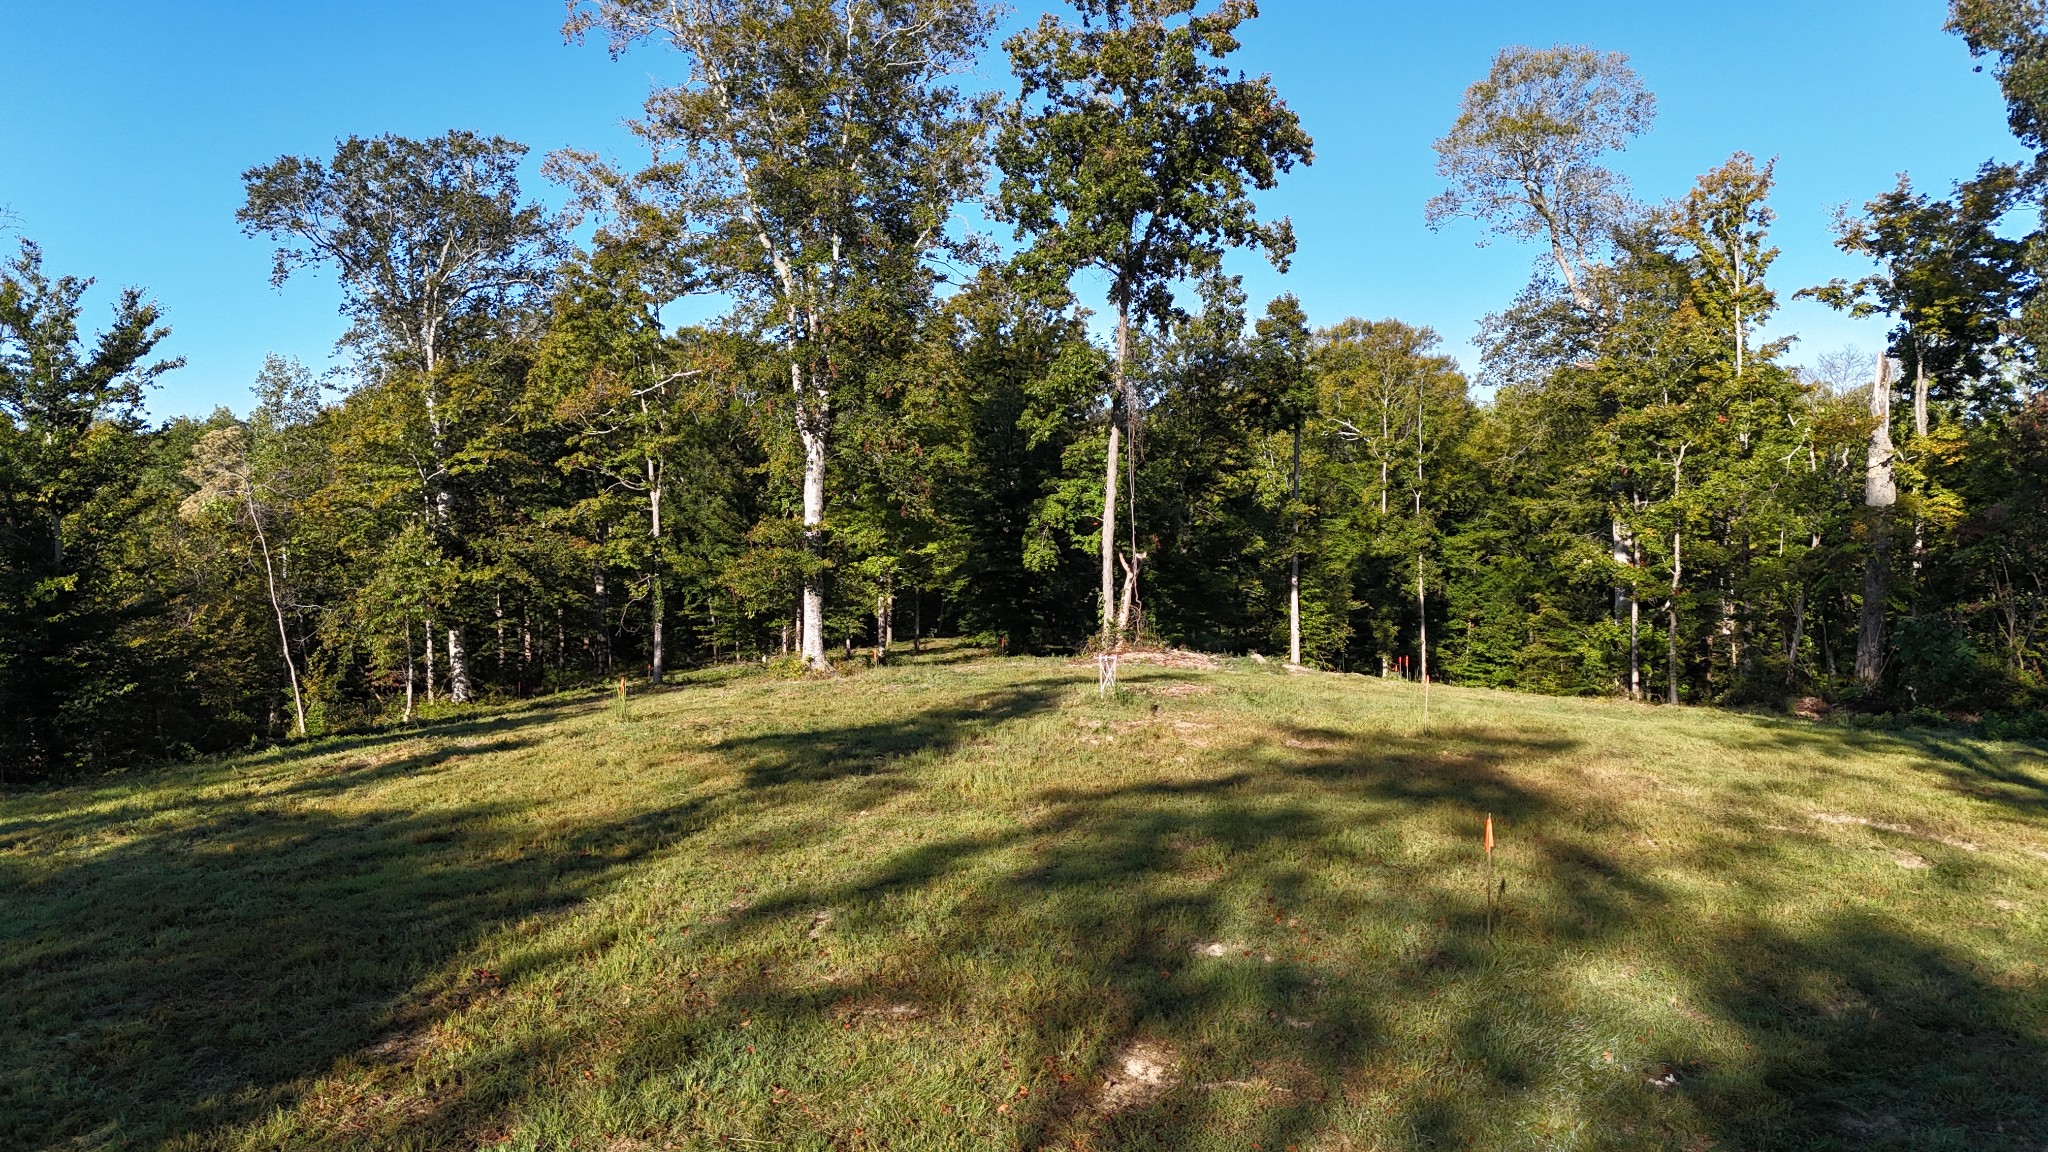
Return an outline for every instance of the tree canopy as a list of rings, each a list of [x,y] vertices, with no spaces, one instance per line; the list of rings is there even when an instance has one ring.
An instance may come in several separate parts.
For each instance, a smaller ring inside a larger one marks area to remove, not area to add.
[[[2036,0],[1955,0],[1948,23],[1997,76],[2025,161],[1901,177],[1837,219],[1837,242],[1864,270],[1821,286],[1787,283],[1777,256],[1776,157],[1700,154],[1692,187],[1662,202],[1637,198],[1624,161],[1658,104],[1624,56],[1589,46],[1505,47],[1441,120],[1432,226],[1466,219],[1537,254],[1531,278],[1483,319],[1471,376],[1433,330],[1393,316],[1318,315],[1313,298],[1249,296],[1240,261],[1286,266],[1304,244],[1267,195],[1315,157],[1280,78],[1238,68],[1252,0],[1074,0],[1001,44],[1014,90],[988,89],[999,10],[981,0],[577,0],[563,31],[620,55],[653,48],[657,78],[632,124],[639,155],[557,150],[531,190],[526,145],[478,133],[349,135],[322,156],[284,156],[242,172],[241,228],[273,242],[278,287],[317,265],[339,278],[345,369],[320,377],[278,355],[254,379],[252,410],[151,421],[144,401],[168,372],[166,312],[140,288],[116,292],[102,329],[90,325],[92,280],[52,272],[30,242],[0,272],[0,756],[9,774],[52,774],[414,719],[467,705],[740,660],[825,677],[954,637],[1013,654],[1187,646],[1359,674],[1684,705],[1810,702],[2042,733],[2048,692],[2048,438],[2042,360],[2048,21]],[[1886,347],[1805,355],[1777,312],[1789,293],[1892,323]]]

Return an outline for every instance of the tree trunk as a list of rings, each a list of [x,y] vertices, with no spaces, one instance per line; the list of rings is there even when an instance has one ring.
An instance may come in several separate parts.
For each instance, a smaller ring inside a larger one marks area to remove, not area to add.
[[[875,615],[876,664],[883,663],[893,642],[893,580],[885,574],[877,596]]]
[[[1120,605],[1116,619],[1116,629],[1119,635],[1135,635],[1133,628],[1133,613],[1137,587],[1138,565],[1132,561],[1127,561],[1119,554],[1118,559],[1126,571]]]
[[[522,599],[519,624],[521,647],[520,668],[517,687],[519,697],[525,698],[529,690],[534,659],[534,647],[529,604]]]
[[[402,722],[410,722],[415,716],[415,672],[412,646],[411,623],[409,618],[405,623],[406,663],[405,694],[405,706]]]
[[[1874,685],[1882,676],[1887,648],[1885,631],[1889,581],[1889,561],[1892,509],[1898,500],[1894,468],[1895,454],[1890,432],[1891,373],[1889,359],[1880,357],[1869,403],[1873,425],[1867,456],[1865,500],[1868,536],[1855,670],[1858,680]]]
[[[664,631],[665,609],[664,587],[661,574],[657,571],[650,574],[650,605],[651,643],[649,677],[650,685],[657,686],[662,685],[665,675],[665,635]]]
[[[1119,409],[1127,419],[1131,407],[1128,394],[1129,307],[1119,294],[1115,302],[1117,313],[1116,344],[1110,404],[1101,545],[1101,600],[1103,640],[1106,646],[1114,644],[1119,637],[1116,582],[1117,546],[1116,525],[1120,453],[1123,448],[1123,427],[1119,420]],[[1127,588],[1127,598],[1133,593]]]
[[[430,617],[426,622],[424,644],[423,668],[427,703],[432,704],[436,701],[435,673],[435,653],[434,636],[436,626]]]
[[[1913,414],[1916,437],[1923,438],[1928,437],[1930,430],[1930,412],[1929,408],[1930,382],[1923,362],[1916,363],[1916,371],[1913,406]]]
[[[1640,636],[1641,628],[1641,609],[1640,598],[1632,594],[1629,598],[1630,622],[1629,655],[1629,700],[1640,701],[1645,697],[1642,676]]]
[[[1617,584],[1614,589],[1616,616],[1620,616],[1625,607],[1630,620],[1630,640],[1628,696],[1630,700],[1638,700],[1640,687],[1638,641],[1639,612],[1632,587],[1626,584]],[[1634,549],[1632,536],[1626,525],[1618,518],[1612,518],[1612,558],[1617,567],[1634,568]]]
[[[824,603],[823,576],[814,566],[822,559],[825,544],[824,529],[828,413],[824,408],[824,398],[813,395],[799,400],[798,428],[804,451],[803,520],[805,543],[814,565],[805,575],[802,591],[801,645],[804,662],[815,670],[829,671],[831,666],[825,650]]]
[[[1302,661],[1302,639],[1300,597],[1300,537],[1301,533],[1299,508],[1301,461],[1301,426],[1297,420],[1293,433],[1290,501],[1294,506],[1290,552],[1289,612],[1290,664],[1298,667]]]
[[[1916,438],[1923,441],[1929,435],[1930,427],[1929,399],[1930,383],[1923,360],[1919,360],[1916,340],[1916,370],[1913,403],[1913,415]],[[1924,521],[1916,515],[1913,527],[1913,540],[1911,552],[1911,582],[1909,608],[1917,618],[1919,605],[1918,594],[1925,556]],[[1921,444],[1915,450],[1924,453],[1925,445]]]
[[[1105,646],[1114,644],[1117,633],[1117,596],[1116,573],[1118,548],[1116,534],[1117,497],[1121,432],[1113,402],[1108,433],[1107,463],[1105,472],[1104,505],[1101,538],[1101,633]]]
[[[429,425],[432,471],[427,480],[427,495],[436,535],[444,542],[453,538],[454,495],[446,475],[448,454],[445,420],[439,406],[437,345],[434,333],[430,329],[424,333],[422,347],[424,357],[425,375],[422,381],[423,397]],[[460,627],[451,623],[447,633],[447,658],[449,670],[449,697],[452,703],[465,703],[472,697],[466,648]]]
[[[263,559],[269,596],[274,612],[280,636],[282,654],[293,699],[297,736],[304,737],[307,733],[304,704],[275,572],[275,567],[254,497],[253,487],[245,484],[244,493]]]
[[[649,562],[651,643],[650,684],[657,687],[663,683],[665,672],[665,606],[661,559],[663,535],[662,514],[662,476],[656,461],[649,456],[646,466],[648,481],[650,516],[650,555]]]
[[[460,628],[451,626],[447,634],[447,655],[449,667],[450,690],[449,695],[451,703],[467,703],[472,697],[472,687],[469,672],[465,641]]]

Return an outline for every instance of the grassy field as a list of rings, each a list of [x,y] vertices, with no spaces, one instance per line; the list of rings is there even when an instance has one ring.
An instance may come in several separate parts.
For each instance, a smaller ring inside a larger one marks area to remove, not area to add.
[[[1426,732],[1414,686],[1228,662],[1218,669],[1127,668],[1123,693],[1098,700],[1092,667],[955,652],[826,683],[708,672],[620,705],[594,694],[226,761],[0,795],[0,1148],[1004,1149],[1867,1148],[2042,1149],[2048,1129],[2048,754],[1934,734],[1877,734],[1768,718],[1438,689]],[[1493,936],[1480,828],[1491,812],[1499,832]]]

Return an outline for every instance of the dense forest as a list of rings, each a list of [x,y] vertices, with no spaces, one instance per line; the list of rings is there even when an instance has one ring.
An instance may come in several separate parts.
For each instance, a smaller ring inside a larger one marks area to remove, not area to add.
[[[1538,273],[1483,325],[1481,376],[1468,379],[1431,330],[1395,320],[1308,316],[1295,298],[1249,301],[1226,255],[1288,263],[1296,237],[1255,202],[1314,155],[1277,82],[1231,66],[1252,0],[1080,0],[995,46],[996,12],[979,0],[585,0],[565,30],[597,50],[658,52],[664,73],[633,127],[645,153],[631,164],[572,150],[544,158],[560,211],[521,188],[525,146],[466,132],[343,139],[329,156],[284,156],[244,172],[243,229],[276,244],[275,282],[318,268],[343,285],[349,373],[330,380],[283,356],[263,367],[250,415],[147,421],[169,314],[139,289],[121,292],[104,327],[86,314],[87,270],[54,271],[27,239],[0,275],[0,755],[8,779],[245,745],[723,660],[825,673],[946,635],[1021,654],[1160,642],[1371,675],[1683,704],[1764,704],[1814,696],[1851,709],[1965,716],[2010,732],[2047,730],[2048,394],[2042,389],[2048,182],[2048,24],[2037,0],[1955,0],[1948,23],[2001,82],[2015,136],[2037,159],[1881,189],[1838,221],[1839,246],[1868,260],[1864,279],[1808,286],[1772,279],[1773,164],[1737,153],[1671,204],[1632,199],[1621,157],[1655,117],[1655,99],[1622,56],[1583,47],[1506,48],[1442,121],[1439,197],[1417,207],[1456,244],[1483,233],[1529,245]],[[1888,349],[1791,362],[1788,342],[1757,337],[1790,293],[1893,322]],[[1001,50],[1014,80],[1001,95],[965,83]],[[715,323],[671,323],[686,299],[715,301]]]

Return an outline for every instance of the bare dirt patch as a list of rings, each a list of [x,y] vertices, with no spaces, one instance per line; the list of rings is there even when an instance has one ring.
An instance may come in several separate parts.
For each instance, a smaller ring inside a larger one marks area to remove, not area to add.
[[[834,1013],[848,1028],[857,1024],[905,1024],[922,1019],[928,1014],[923,1006],[905,1001],[865,1001],[856,1003],[843,1004]]]
[[[1217,657],[1203,653],[1174,649],[1142,649],[1114,653],[1122,666],[1146,666],[1199,671],[1214,671],[1222,666]],[[1094,665],[1097,659],[1094,652],[1070,661],[1075,665]]]
[[[1905,824],[1885,822],[1854,815],[1822,812],[1813,814],[1812,818],[1818,822],[1840,826],[1859,826],[1922,839],[1970,852],[1980,851],[1981,846],[1971,841],[1931,833]]]
[[[1180,1056],[1173,1048],[1157,1041],[1133,1040],[1112,1057],[1107,1075],[1095,1094],[1093,1106],[1098,1113],[1115,1114],[1143,1109],[1157,1102],[1179,1083]]]

